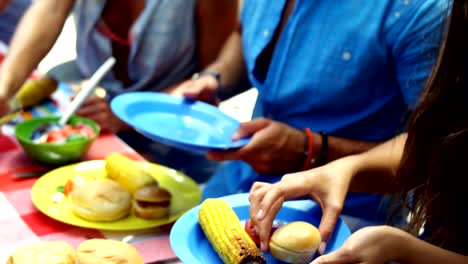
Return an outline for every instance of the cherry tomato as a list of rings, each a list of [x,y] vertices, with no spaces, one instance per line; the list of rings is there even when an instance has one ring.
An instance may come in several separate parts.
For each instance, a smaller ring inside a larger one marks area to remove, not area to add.
[[[55,142],[63,141],[67,138],[66,137],[61,130],[53,130],[49,132],[46,137],[46,142],[50,143]]]
[[[260,247],[260,240],[259,236],[250,220],[246,220],[244,228],[248,234],[252,239],[257,246]],[[270,232],[270,236],[272,235],[274,231],[284,224],[280,221],[276,220],[272,222],[272,228]]]
[[[65,125],[62,129],[62,133],[66,136],[68,136],[77,132],[76,131],[71,125]]]
[[[245,225],[244,227],[249,236],[251,237],[255,244],[259,247],[260,245],[260,240],[259,236],[256,231],[253,225],[250,220],[246,220]]]
[[[78,124],[76,127],[78,133],[79,133],[88,138],[91,138],[95,136],[95,134],[94,130],[90,127],[86,125],[82,124]]]
[[[74,185],[73,181],[71,179],[67,181],[64,187],[64,192],[65,196],[67,196],[72,192]]]

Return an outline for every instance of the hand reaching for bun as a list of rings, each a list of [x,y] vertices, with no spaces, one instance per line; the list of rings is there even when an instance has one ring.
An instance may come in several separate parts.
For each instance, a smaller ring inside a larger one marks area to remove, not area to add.
[[[319,227],[322,242],[319,248],[319,253],[323,253],[326,247],[326,243],[332,234],[339,216],[341,212],[348,189],[352,175],[353,163],[346,159],[341,159],[320,167],[306,171],[284,175],[280,181],[273,184],[261,182],[257,182],[252,186],[249,197],[250,203],[250,217],[259,235],[261,243],[261,249],[264,251],[268,250],[269,235],[276,215],[286,200],[292,199],[304,196],[308,196],[315,200],[322,209],[323,212]]]

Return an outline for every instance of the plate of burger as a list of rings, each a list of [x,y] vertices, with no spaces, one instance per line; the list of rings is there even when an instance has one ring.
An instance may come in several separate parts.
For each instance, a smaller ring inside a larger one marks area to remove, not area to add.
[[[170,243],[176,255],[182,262],[196,264],[209,263],[213,264],[222,263],[311,263],[321,242],[320,234],[317,228],[321,217],[321,208],[311,200],[298,200],[285,202],[277,215],[273,224],[274,230],[270,239],[269,251],[264,253],[260,252],[258,242],[249,230],[251,226],[250,222],[248,194],[244,193],[213,199],[206,199],[198,206],[193,208],[178,219],[171,230],[170,237]],[[335,229],[327,244],[326,253],[332,252],[340,247],[352,233],[342,219],[338,219]]]
[[[201,192],[198,186],[192,179],[180,172],[157,164],[133,160],[121,154],[114,153],[101,160],[87,161],[65,166],[52,170],[37,180],[33,186],[31,194],[34,205],[42,212],[52,218],[68,224],[82,227],[106,230],[138,230],[156,227],[173,222],[190,209],[198,204],[201,198]]]

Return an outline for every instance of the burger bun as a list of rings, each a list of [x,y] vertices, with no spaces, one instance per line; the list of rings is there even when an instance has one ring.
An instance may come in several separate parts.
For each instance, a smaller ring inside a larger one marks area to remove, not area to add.
[[[73,207],[72,210],[74,214],[84,219],[92,221],[114,221],[122,218],[128,215],[131,210],[131,195],[126,191],[115,181],[108,179],[98,179],[100,180],[89,181],[74,187],[74,188],[70,195]]]
[[[280,260],[289,263],[309,263],[319,246],[321,241],[320,233],[316,227],[306,222],[300,221],[291,222],[278,228],[271,236],[269,246],[271,255]]]
[[[7,261],[7,264],[71,264],[75,264],[75,251],[70,245],[65,242],[59,241],[55,241],[51,242],[40,242],[32,244],[26,245],[18,249],[11,255]]]
[[[91,239],[83,242],[78,246],[76,254],[76,264],[143,264],[142,257],[134,247],[127,243],[115,240],[99,239]]]
[[[156,185],[150,185],[142,188],[138,190],[134,193],[133,202],[133,210],[136,216],[147,219],[153,219],[160,218],[164,217],[168,215],[170,210],[170,206],[171,194],[165,189]]]

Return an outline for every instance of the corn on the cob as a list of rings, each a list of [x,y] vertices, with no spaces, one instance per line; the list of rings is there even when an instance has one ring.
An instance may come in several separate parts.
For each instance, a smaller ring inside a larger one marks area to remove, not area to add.
[[[199,224],[213,247],[224,263],[233,264],[255,264],[266,263],[260,251],[242,226],[237,216],[233,210],[225,201],[218,199],[207,199],[201,204],[198,216]]]
[[[18,104],[19,106],[26,107],[35,105],[48,97],[55,91],[58,84],[54,78],[48,76],[44,76],[35,80],[31,80],[26,82],[20,89],[16,95],[14,99],[15,100],[14,104]]]
[[[115,153],[106,156],[106,163],[105,168],[109,178],[114,180],[121,185],[122,189],[123,188],[133,195],[137,190],[145,186],[153,184],[157,184],[156,179],[147,172],[140,167],[132,160],[121,154]]]

